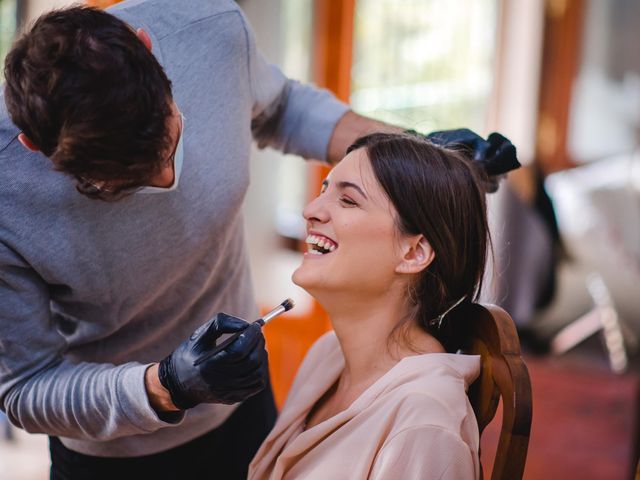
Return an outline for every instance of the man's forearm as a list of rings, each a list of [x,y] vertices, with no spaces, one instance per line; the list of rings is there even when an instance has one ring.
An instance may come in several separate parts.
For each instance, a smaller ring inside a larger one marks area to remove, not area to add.
[[[402,133],[403,129],[366,117],[359,115],[352,111],[348,111],[339,120],[334,130],[329,143],[328,154],[328,162],[333,165],[340,161],[344,156],[347,148],[358,138],[367,134],[377,132]]]

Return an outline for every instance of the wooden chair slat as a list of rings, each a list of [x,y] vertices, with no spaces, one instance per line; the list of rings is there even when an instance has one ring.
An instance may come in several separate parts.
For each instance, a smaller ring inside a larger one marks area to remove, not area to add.
[[[479,378],[469,387],[469,397],[477,418],[480,434],[494,417],[500,400],[503,406],[502,426],[495,460],[491,476],[491,480],[516,480],[522,478],[527,453],[532,415],[531,384],[527,368],[521,356],[519,340],[513,321],[507,312],[495,305],[467,304],[458,309],[455,314],[463,316],[466,324],[470,325],[471,333],[460,345],[460,350],[464,353],[481,355],[481,372]]]

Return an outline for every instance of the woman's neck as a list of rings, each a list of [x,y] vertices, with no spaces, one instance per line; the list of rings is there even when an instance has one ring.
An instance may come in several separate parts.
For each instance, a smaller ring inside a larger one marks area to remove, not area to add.
[[[383,295],[357,298],[350,294],[348,301],[322,302],[331,320],[345,358],[345,368],[341,376],[339,388],[356,388],[360,385],[367,386],[388,371],[404,357],[421,353],[440,352],[444,351],[438,341],[423,330],[411,319],[403,295],[390,291]],[[404,324],[397,328],[404,319]]]
[[[306,428],[310,428],[348,408],[360,395],[399,362],[402,358],[419,353],[440,352],[445,351],[437,340],[422,330],[409,316],[409,312],[404,300],[404,289],[400,288],[395,290],[391,289],[378,295],[366,295],[361,292],[313,292],[329,315],[345,359],[345,367],[337,381],[313,406],[307,418]],[[401,327],[397,327],[403,320],[407,320]]]

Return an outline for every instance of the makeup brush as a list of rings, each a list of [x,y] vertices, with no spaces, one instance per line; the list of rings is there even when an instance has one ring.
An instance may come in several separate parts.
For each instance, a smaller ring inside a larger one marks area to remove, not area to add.
[[[287,299],[275,308],[260,318],[256,320],[243,329],[233,333],[221,335],[216,341],[216,346],[205,355],[198,358],[194,363],[195,367],[223,350],[239,337],[250,325],[257,324],[263,326],[276,317],[290,310],[294,307],[294,303],[292,299]]]

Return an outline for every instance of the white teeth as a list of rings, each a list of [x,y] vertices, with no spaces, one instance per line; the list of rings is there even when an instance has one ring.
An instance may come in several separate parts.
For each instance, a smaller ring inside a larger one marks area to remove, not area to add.
[[[306,237],[305,241],[308,245],[308,252],[316,254],[323,254],[312,247],[315,246],[314,245],[326,251],[325,253],[332,252],[338,247],[333,241],[325,237],[310,234]]]

